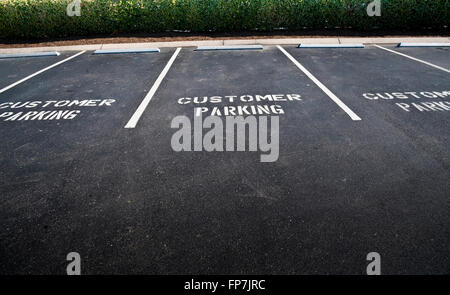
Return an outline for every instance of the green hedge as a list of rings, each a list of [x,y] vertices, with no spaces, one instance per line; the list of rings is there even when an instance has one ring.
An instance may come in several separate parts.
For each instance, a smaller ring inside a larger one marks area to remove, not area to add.
[[[81,16],[68,17],[66,13],[66,6],[73,0],[0,0],[0,38],[38,38],[80,36],[99,34],[128,33],[146,32],[151,33],[178,30],[188,30],[192,32],[222,32],[260,30],[269,31],[282,27],[289,30],[308,29],[352,28],[359,30],[387,29],[408,30],[427,28],[448,29],[450,18],[450,0],[382,0],[382,17],[368,17],[366,11],[367,4],[373,0],[82,0]]]

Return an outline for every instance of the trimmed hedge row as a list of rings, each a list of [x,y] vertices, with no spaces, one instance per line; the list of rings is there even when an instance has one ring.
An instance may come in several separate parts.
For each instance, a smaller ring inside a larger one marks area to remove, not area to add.
[[[0,38],[38,38],[80,36],[100,34],[151,32],[155,33],[176,30],[188,30],[192,32],[224,32],[258,30],[270,31],[282,27],[289,30],[310,29],[349,28],[360,30],[386,29],[407,30],[427,28],[448,29],[450,18],[450,0],[382,0],[381,17],[369,17],[366,12],[366,6],[373,0],[82,0],[81,16],[68,16],[66,12],[67,5],[73,0],[0,0]]]

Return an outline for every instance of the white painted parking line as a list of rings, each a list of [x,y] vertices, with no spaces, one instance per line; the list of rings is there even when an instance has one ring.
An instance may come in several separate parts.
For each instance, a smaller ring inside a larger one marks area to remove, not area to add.
[[[410,59],[427,65],[443,71],[449,73],[450,73],[450,70],[444,68],[428,62],[411,56],[404,54],[400,52],[383,47],[378,45],[373,45],[376,47],[390,52],[393,53],[403,56]]]
[[[154,84],[132,116],[124,128],[135,128],[139,120],[149,103],[159,87],[162,81],[171,67],[181,49],[182,48],[177,48],[176,50],[158,77]]]
[[[0,59],[13,58],[32,57],[36,57],[55,56],[59,56],[60,54],[59,52],[55,51],[52,51],[48,52],[43,52],[25,53],[7,54],[0,54]]]
[[[194,50],[197,51],[205,51],[224,50],[262,50],[264,46],[260,45],[230,45],[228,46],[199,46]]]
[[[349,115],[352,120],[357,121],[361,120],[361,118],[357,115],[347,106],[333,93],[323,84],[313,75],[302,65],[291,55],[280,46],[278,45],[278,49],[286,55],[301,71],[305,74],[324,92],[345,112]]]
[[[299,44],[297,48],[364,48],[366,47],[362,44]]]
[[[18,81],[0,90],[0,93],[2,93],[36,76],[46,71],[55,67],[72,59],[86,52],[87,51],[82,51],[80,52],[54,64],[45,68]]]
[[[138,49],[120,49],[102,50],[98,50],[94,51],[94,54],[98,55],[99,54],[117,54],[136,53],[150,53],[159,52],[161,51],[157,48],[142,48]]]
[[[411,43],[403,42],[398,44],[398,47],[450,47],[450,42],[448,43]]]

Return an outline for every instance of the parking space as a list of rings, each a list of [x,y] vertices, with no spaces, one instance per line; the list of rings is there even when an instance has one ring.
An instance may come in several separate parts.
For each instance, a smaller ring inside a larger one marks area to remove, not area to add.
[[[354,161],[353,171],[344,172],[345,175],[355,175],[349,179],[358,180],[352,185],[362,190],[351,194],[372,207],[370,214],[375,214],[372,224],[378,236],[375,240],[382,239],[382,243],[373,243],[396,257],[401,257],[402,253],[409,253],[408,257],[414,256],[429,259],[444,254],[446,247],[436,247],[436,239],[442,245],[448,245],[449,240],[442,234],[441,222],[447,224],[449,220],[445,211],[449,208],[446,204],[448,198],[450,157],[449,111],[450,99],[448,90],[450,79],[449,73],[374,47],[363,49],[344,50],[340,49],[322,50],[288,49],[291,54],[328,86],[339,97],[362,118],[357,128],[350,130],[335,130],[348,139],[348,159]],[[382,215],[385,220],[377,222]],[[416,241],[421,236],[420,246]],[[396,263],[407,263],[405,259]],[[383,247],[390,244],[389,249]]]
[[[450,110],[449,73],[374,47],[363,49],[350,51],[341,49],[319,50],[290,49],[289,51],[308,68],[327,84],[329,88],[341,97],[343,101],[363,118],[362,125],[367,124],[366,134],[372,133],[377,129],[383,132],[392,134],[395,139],[401,134],[408,135],[411,142],[421,143],[421,147],[428,151],[432,150],[438,152],[440,161],[449,167],[450,136],[447,131],[447,127],[450,122],[448,114]]]
[[[168,49],[160,53],[138,55],[107,55],[95,56],[90,53],[85,53],[59,66],[44,72],[0,94],[3,114],[0,120],[11,123],[26,123],[22,126],[33,126],[41,124],[47,124],[40,126],[64,125],[59,123],[74,124],[95,128],[119,129],[125,119],[148,90],[171,55],[172,50]],[[63,116],[53,116],[49,111],[61,111]],[[6,124],[5,127],[14,127],[18,124]],[[45,111],[50,113],[41,113]]]
[[[167,132],[166,140],[170,140],[173,130],[169,128],[172,119],[177,116],[183,115],[192,119],[200,117],[217,116],[224,118],[228,116],[256,116],[261,115],[280,116],[280,126],[290,126],[281,130],[286,154],[295,152],[298,148],[298,136],[309,134],[316,131],[327,132],[330,124],[341,125],[351,125],[352,119],[303,73],[296,68],[275,46],[259,51],[234,51],[200,52],[187,49],[181,52],[149,106],[138,123],[135,131],[144,134],[151,132]],[[168,141],[161,146],[170,147],[170,142]],[[249,156],[233,156],[241,158]]]
[[[365,256],[370,251],[382,252],[384,273],[448,273],[449,223],[450,109],[450,73],[375,47],[338,49],[330,48],[308,49],[291,46],[265,46],[263,50],[197,51],[192,48],[167,48],[158,53],[138,54],[94,55],[89,51],[0,94],[0,135],[7,140],[0,142],[0,186],[3,204],[0,208],[4,229],[0,234],[3,251],[9,253],[0,267],[1,273],[64,273],[60,260],[73,249],[82,254],[85,273],[214,274],[266,274],[363,273],[366,265]],[[219,116],[225,124],[227,117],[242,116],[266,117],[274,125],[274,117],[279,118],[279,151],[274,161],[262,162],[260,151],[206,151],[201,137],[198,146],[195,131],[190,135],[192,151],[174,151],[172,141],[176,128],[170,127],[177,116],[187,116],[194,130],[208,116]],[[400,51],[447,68],[448,51],[408,48]],[[14,73],[18,60],[7,65]],[[63,58],[76,53],[64,53]],[[5,86],[15,80],[5,80]]]
[[[20,167],[24,164],[18,154],[26,158],[28,154],[40,154],[39,163],[51,171],[51,161],[57,159],[63,163],[73,158],[85,147],[100,145],[114,138],[114,134],[122,129],[123,123],[149,88],[149,84],[156,78],[170,55],[170,49],[165,52],[139,56],[128,55],[110,56],[93,56],[87,53],[47,71],[0,94],[0,115],[2,135],[9,139],[1,144],[3,153],[9,164],[15,167]],[[31,178],[16,169],[4,169],[2,181],[4,185],[19,180]]]

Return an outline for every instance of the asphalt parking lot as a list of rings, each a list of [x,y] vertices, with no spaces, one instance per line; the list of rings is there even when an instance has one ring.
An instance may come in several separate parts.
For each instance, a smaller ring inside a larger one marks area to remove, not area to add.
[[[364,274],[367,266],[366,254],[374,251],[381,254],[383,274],[449,274],[450,267],[450,47],[404,48],[368,45],[364,48],[300,48],[284,46],[266,46],[262,49],[198,51],[193,48],[162,48],[156,53],[95,55],[91,52],[63,52],[58,56],[0,59],[0,189],[2,200],[0,207],[0,274],[65,274],[67,253],[74,251],[81,254],[84,274]],[[185,116],[193,120],[199,116],[265,115],[279,118],[279,156],[274,162],[261,162],[259,152],[174,151],[170,143],[175,130],[170,124],[175,116]],[[62,63],[21,82],[25,78],[58,62]]]

